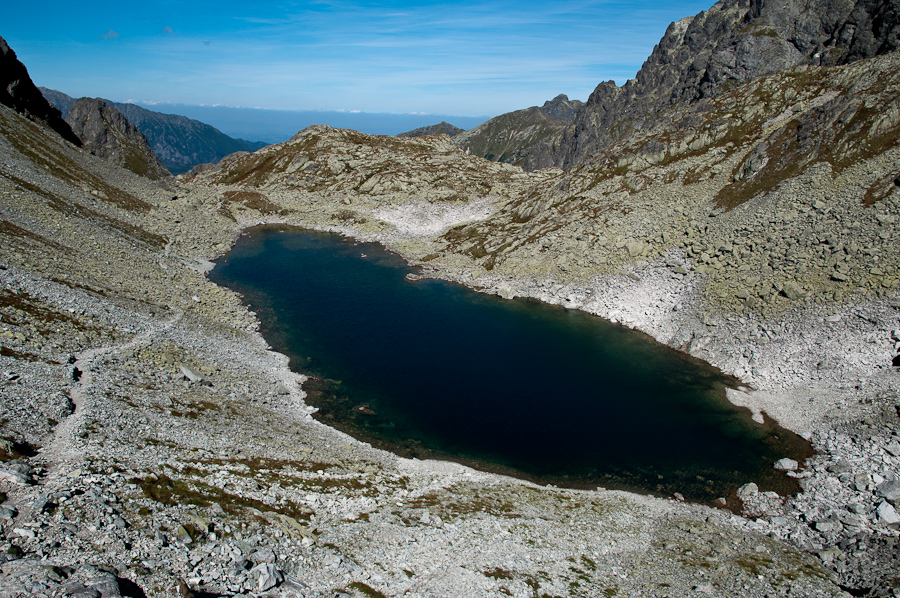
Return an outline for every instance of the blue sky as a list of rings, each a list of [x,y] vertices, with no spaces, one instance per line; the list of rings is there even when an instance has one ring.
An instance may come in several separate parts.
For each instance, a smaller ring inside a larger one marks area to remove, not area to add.
[[[584,101],[599,82],[612,79],[621,84],[634,75],[670,22],[708,8],[713,1],[533,1],[379,2],[328,0],[317,2],[188,1],[126,2],[124,1],[14,3],[4,8],[1,34],[28,68],[35,83],[76,96],[104,97],[116,101],[161,102],[293,110],[321,110],[487,116],[540,104],[560,93]]]

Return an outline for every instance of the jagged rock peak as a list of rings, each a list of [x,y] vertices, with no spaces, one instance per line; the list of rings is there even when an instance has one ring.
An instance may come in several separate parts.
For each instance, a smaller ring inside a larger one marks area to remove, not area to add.
[[[645,125],[664,106],[679,102],[691,102],[716,95],[759,76],[803,65],[829,66],[845,64],[900,49],[900,0],[721,0],[708,10],[672,23],[634,79],[619,87],[610,81],[599,84],[575,118],[575,126],[560,138],[533,151],[526,162],[526,170],[554,166],[568,168],[581,162]]]
[[[560,94],[551,100],[546,101],[539,110],[549,118],[563,122],[569,123],[573,122],[578,108],[585,104],[578,100],[570,100],[566,94]]]
[[[30,78],[26,68],[18,59],[15,53],[1,36],[0,39],[0,102],[32,120],[43,122],[66,140],[80,147],[80,141],[63,119],[59,111],[46,100]]]
[[[92,98],[80,98],[74,104],[66,117],[66,121],[88,150],[93,154],[106,159],[113,164],[127,169],[141,176],[156,180],[170,175],[154,153],[143,134],[116,109],[100,99]]]
[[[396,137],[416,137],[426,135],[446,134],[452,137],[464,132],[465,130],[444,121],[437,124],[419,128],[403,133],[397,134]]]

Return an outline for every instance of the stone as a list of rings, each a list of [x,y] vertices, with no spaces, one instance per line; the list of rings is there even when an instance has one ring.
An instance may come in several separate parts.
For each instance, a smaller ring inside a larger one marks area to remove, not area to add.
[[[203,377],[183,364],[179,364],[179,367],[185,379],[186,379],[193,383],[202,383]]]
[[[900,523],[900,516],[892,505],[886,501],[879,504],[876,510],[877,519],[881,523],[889,525]]]
[[[264,592],[276,586],[284,580],[283,574],[270,563],[261,563],[250,570],[250,574],[258,579],[257,590],[260,592]]]
[[[827,466],[827,470],[832,473],[838,474],[843,473],[849,473],[851,470],[851,466],[850,462],[844,459],[841,459]]]
[[[0,519],[14,519],[18,514],[17,510],[11,507],[4,506],[0,506]]]
[[[18,485],[27,485],[31,483],[31,479],[28,475],[15,471],[11,471],[7,469],[0,469],[0,479]]]
[[[40,513],[47,509],[50,505],[50,501],[46,495],[41,494],[33,503],[32,506],[33,511]]]
[[[798,284],[792,281],[788,281],[783,284],[781,292],[789,299],[792,300],[796,300],[804,297],[805,293],[804,289]]]
[[[64,593],[72,598],[101,598],[101,594],[98,589],[89,587],[77,582],[73,582],[61,586]]]
[[[773,467],[777,470],[784,471],[796,471],[798,468],[798,461],[788,458],[782,458],[775,462]]]
[[[174,532],[175,538],[180,542],[184,544],[190,544],[194,541],[185,527],[179,524],[175,527]]]
[[[900,444],[897,440],[893,440],[884,447],[886,452],[895,457],[900,456]]]
[[[821,533],[830,534],[835,534],[840,532],[843,528],[843,527],[839,521],[831,520],[824,520],[816,522],[815,526],[816,530]]]
[[[757,494],[759,490],[757,484],[751,482],[746,484],[745,484],[738,489],[737,493],[739,500],[745,501]]]
[[[900,481],[892,480],[888,480],[879,484],[876,489],[876,494],[893,504],[900,498]]]
[[[264,547],[254,552],[250,555],[250,559],[256,563],[274,563],[276,559],[276,555],[272,549],[267,547]]]

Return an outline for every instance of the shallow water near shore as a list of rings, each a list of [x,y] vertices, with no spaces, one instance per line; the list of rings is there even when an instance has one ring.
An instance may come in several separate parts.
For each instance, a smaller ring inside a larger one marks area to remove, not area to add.
[[[736,382],[705,363],[656,343],[645,335],[585,313],[522,299],[506,300],[439,280],[406,281],[416,270],[378,244],[356,242],[337,235],[289,228],[259,227],[247,231],[209,274],[212,281],[236,290],[259,316],[269,345],[290,357],[293,370],[313,377],[303,386],[320,420],[363,440],[407,457],[451,459],[479,468],[562,486],[622,488],[669,496],[677,492],[692,500],[706,502],[732,496],[739,485],[753,480],[764,490],[793,493],[797,483],[771,467],[779,457],[806,458],[810,453],[808,442],[774,424],[760,425],[725,399],[725,388]]]

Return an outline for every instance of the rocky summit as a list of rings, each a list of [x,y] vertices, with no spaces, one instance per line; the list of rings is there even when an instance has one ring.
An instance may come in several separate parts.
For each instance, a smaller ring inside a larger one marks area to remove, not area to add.
[[[419,128],[406,132],[398,134],[397,137],[416,137],[426,135],[430,135],[445,134],[454,137],[465,131],[464,130],[449,123],[443,121],[437,124]]]
[[[66,117],[66,121],[81,141],[84,148],[93,154],[137,174],[153,179],[159,179],[170,175],[150,147],[146,137],[115,108],[100,99],[82,98],[74,102]]]
[[[612,81],[599,84],[579,113],[573,126],[531,151],[524,167],[531,169],[552,166],[568,168],[641,130],[642,126],[657,120],[659,111],[673,105],[689,103],[718,95],[754,78],[804,65],[819,66],[845,65],[858,60],[896,51],[900,46],[900,5],[894,0],[866,0],[855,2],[807,1],[732,0],[719,2],[705,12],[673,22],[633,80],[618,88]]]
[[[583,102],[576,100],[570,101],[565,94],[560,94],[540,107],[536,106],[497,116],[470,130],[454,136],[454,142],[465,152],[494,161],[519,165],[525,164],[532,151],[537,147],[542,148],[545,143],[560,136],[564,130],[573,123],[578,109],[583,106]]]
[[[892,596],[897,585],[900,483],[900,110],[900,66],[892,2],[746,3],[724,0],[701,15],[673,24],[636,81],[615,91],[605,84],[574,115],[580,146],[564,135],[551,144],[559,166],[531,171],[464,152],[448,136],[382,137],[317,125],[287,141],[167,180],[140,176],[68,142],[30,107],[0,106],[0,556],[0,596],[785,596]],[[204,275],[249,226],[265,223],[295,225],[382,242],[430,275],[507,297],[524,296],[600,315],[716,365],[742,383],[727,395],[761,423],[771,418],[808,439],[816,453],[804,461],[778,459],[771,467],[800,482],[800,493],[782,497],[749,479],[732,495],[708,505],[618,491],[545,487],[444,462],[404,459],[350,438],[317,421],[300,376],[261,338],[258,321],[234,292],[213,285]]]

